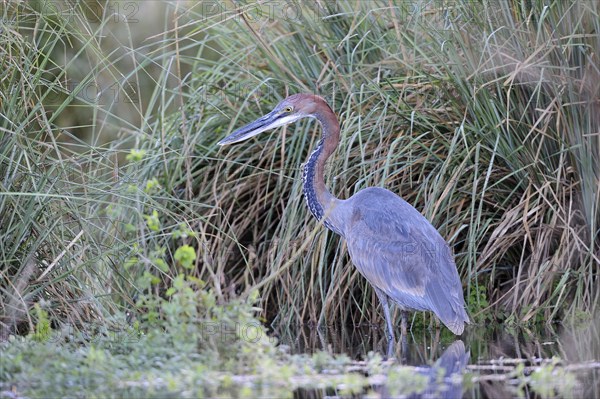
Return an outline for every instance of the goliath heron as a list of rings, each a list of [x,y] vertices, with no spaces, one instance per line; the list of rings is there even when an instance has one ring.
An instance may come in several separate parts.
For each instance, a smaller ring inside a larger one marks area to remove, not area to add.
[[[352,261],[359,271],[372,285],[382,305],[390,342],[395,341],[388,301],[393,301],[402,311],[401,333],[406,337],[407,319],[406,310],[431,311],[455,334],[460,335],[469,319],[465,310],[461,282],[448,245],[435,228],[413,207],[397,195],[383,188],[371,187],[358,192],[346,200],[336,198],[327,189],[324,182],[324,167],[327,160],[336,148],[340,140],[340,127],[336,116],[324,99],[313,94],[297,94],[288,97],[277,105],[272,111],[253,122],[235,131],[217,144],[222,145],[240,142],[260,133],[307,117],[317,119],[322,129],[322,137],[305,166],[303,176],[303,190],[308,207],[314,216],[328,228],[346,239],[349,253]]]

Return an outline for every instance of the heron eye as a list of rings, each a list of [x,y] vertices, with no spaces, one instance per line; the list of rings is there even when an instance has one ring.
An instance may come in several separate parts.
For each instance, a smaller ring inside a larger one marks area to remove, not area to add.
[[[285,113],[291,113],[293,110],[294,109],[290,106],[286,106],[283,111]]]

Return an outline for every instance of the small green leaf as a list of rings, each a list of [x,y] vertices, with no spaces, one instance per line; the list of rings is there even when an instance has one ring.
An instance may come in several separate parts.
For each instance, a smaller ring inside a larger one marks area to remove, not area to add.
[[[146,154],[146,151],[144,150],[131,149],[129,154],[126,156],[126,160],[132,162],[138,162],[142,160]]]
[[[184,275],[180,274],[178,275],[177,275],[173,281],[173,283],[172,287],[178,291],[182,289],[184,285]]]
[[[158,216],[158,212],[155,210],[153,210],[152,215],[144,215],[148,228],[152,231],[158,231],[160,228],[160,221]]]
[[[167,264],[164,260],[159,258],[155,258],[154,260],[153,258],[153,263],[162,271],[166,273],[169,269]]]
[[[52,331],[49,318],[48,317],[48,313],[42,309],[38,302],[34,306],[35,311],[37,320],[36,319],[34,338],[36,341],[43,342],[48,340]]]
[[[194,248],[188,245],[183,245],[177,249],[174,256],[176,261],[184,268],[191,269],[196,258],[196,254]]]
[[[125,261],[124,266],[124,267],[126,270],[133,266],[137,265],[139,261],[139,260],[136,256],[132,256]]]
[[[157,190],[161,187],[157,179],[155,178],[152,179],[147,181],[146,184],[145,191],[146,193],[150,193]]]

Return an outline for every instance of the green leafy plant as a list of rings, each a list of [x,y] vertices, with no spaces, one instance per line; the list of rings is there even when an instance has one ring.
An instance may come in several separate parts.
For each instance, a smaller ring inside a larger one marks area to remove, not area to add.
[[[174,258],[183,268],[188,269],[192,268],[194,263],[196,259],[196,253],[194,248],[188,245],[183,245],[177,249],[174,255]]]
[[[49,318],[47,312],[42,309],[39,303],[36,303],[34,307],[36,316],[35,329],[33,336],[35,340],[41,342],[45,341],[49,339],[52,331]]]

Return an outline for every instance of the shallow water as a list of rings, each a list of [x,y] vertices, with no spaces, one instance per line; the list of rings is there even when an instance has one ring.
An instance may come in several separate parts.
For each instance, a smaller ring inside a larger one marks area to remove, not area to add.
[[[424,393],[405,396],[391,394],[386,388],[395,381],[388,381],[372,386],[371,393],[374,397],[447,398],[504,398],[517,397],[536,398],[555,397],[600,398],[600,320],[573,328],[543,329],[510,329],[497,326],[493,329],[470,325],[461,337],[456,337],[446,330],[411,330],[405,343],[399,342],[394,345],[390,362],[415,367],[414,373],[429,376],[427,389]],[[379,326],[362,325],[343,328],[332,326],[318,328],[305,326],[294,330],[275,331],[281,344],[288,345],[291,353],[314,353],[320,351],[332,353],[343,353],[357,361],[368,359],[374,352],[386,357],[388,349],[384,330]],[[296,397],[342,397],[331,391],[323,392],[301,390]]]

